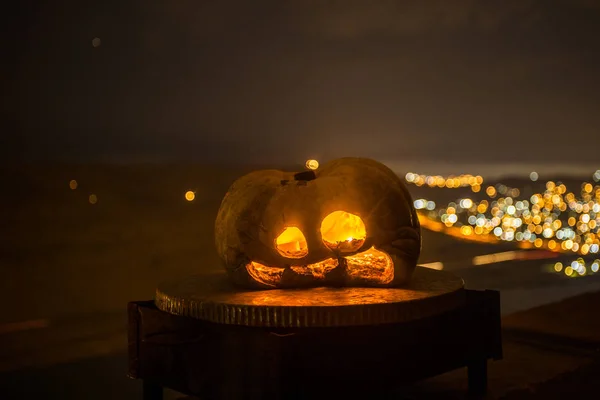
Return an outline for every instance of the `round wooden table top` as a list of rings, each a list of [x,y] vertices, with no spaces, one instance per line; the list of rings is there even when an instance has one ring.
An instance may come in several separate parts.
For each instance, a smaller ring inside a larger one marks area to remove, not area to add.
[[[293,328],[355,326],[406,322],[436,315],[462,306],[465,302],[464,281],[460,278],[450,273],[417,266],[409,285],[399,288],[338,288],[324,287],[305,289],[281,289],[253,291],[236,288],[229,281],[225,273],[198,275],[162,284],[156,289],[155,304],[160,310],[174,314],[224,324],[266,327]]]

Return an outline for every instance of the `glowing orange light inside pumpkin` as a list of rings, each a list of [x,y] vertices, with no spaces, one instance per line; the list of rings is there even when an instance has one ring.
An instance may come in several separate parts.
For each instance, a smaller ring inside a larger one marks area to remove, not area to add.
[[[303,266],[290,266],[291,270],[298,274],[305,275],[311,275],[315,278],[319,279],[323,279],[326,275],[338,266],[338,260],[331,258],[318,263],[310,264]]]
[[[246,265],[246,268],[250,276],[256,281],[265,285],[275,287],[281,280],[284,272],[284,268],[269,267],[257,262],[251,262]]]
[[[275,246],[278,252],[283,256],[289,258],[302,258],[308,254],[308,246],[305,237],[300,229],[296,227],[287,227],[277,238],[275,242]]]
[[[366,230],[365,225],[359,216],[343,211],[334,211],[326,216],[323,220],[320,228],[322,239],[326,246],[333,250],[344,252],[350,252],[357,251],[363,244],[366,238]]]
[[[353,278],[362,280],[369,283],[386,284],[391,282],[394,278],[394,265],[393,261],[389,255],[372,247],[369,250],[350,256],[345,257],[347,264],[347,270],[349,275]]]
[[[321,233],[323,241],[330,249],[341,252],[354,252],[360,249],[366,238],[366,231],[365,224],[359,216],[343,211],[335,211],[326,216],[323,220],[321,226]],[[394,280],[394,264],[392,258],[384,252],[372,247],[366,251],[344,257],[344,267],[352,280],[364,282],[370,284],[388,284]],[[308,248],[305,236],[298,227],[288,227],[275,239],[275,247],[280,254],[287,258],[302,258],[308,254]],[[285,268],[271,267],[252,261],[245,266],[252,279],[265,285],[275,287],[281,283]],[[289,268],[296,274],[312,276],[317,279],[324,279],[327,274],[340,266],[340,261],[334,257],[313,264],[290,266]]]

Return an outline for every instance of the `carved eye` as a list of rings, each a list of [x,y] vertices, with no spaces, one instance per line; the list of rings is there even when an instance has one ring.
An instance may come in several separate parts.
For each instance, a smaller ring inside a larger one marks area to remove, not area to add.
[[[308,254],[308,246],[304,235],[300,229],[296,227],[287,227],[277,238],[275,242],[275,246],[280,255],[287,258],[302,258]]]
[[[322,221],[320,230],[323,242],[329,248],[336,251],[345,252],[353,252],[359,250],[363,244],[366,238],[366,230],[365,225],[359,216],[343,211],[334,211],[326,216]]]

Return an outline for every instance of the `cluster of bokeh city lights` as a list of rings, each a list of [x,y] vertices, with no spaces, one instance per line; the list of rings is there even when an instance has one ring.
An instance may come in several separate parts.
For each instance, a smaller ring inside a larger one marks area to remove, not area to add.
[[[553,251],[571,252],[583,255],[600,253],[600,186],[587,182],[582,184],[579,193],[569,192],[564,184],[547,181],[546,190],[532,195],[526,199],[519,198],[521,191],[501,184],[486,187],[485,191],[487,198],[478,201],[468,198],[463,198],[439,208],[432,200],[416,199],[413,203],[423,219],[441,223],[442,227],[458,229],[461,235],[466,238],[478,236],[485,236],[492,240],[516,242],[523,248],[541,248]]]
[[[458,188],[470,186],[473,192],[479,192],[483,183],[483,178],[480,176],[474,176],[469,174],[465,174],[457,176],[453,176],[453,175],[445,177],[438,175],[433,176],[408,172],[405,177],[406,181],[417,186],[424,186],[444,188]]]
[[[586,265],[586,261],[581,257],[566,265],[561,262],[556,262],[553,267],[554,271],[558,273],[563,273],[569,277],[574,277],[585,276],[585,275],[598,273],[600,268],[600,260],[598,259],[593,260],[589,265]]]

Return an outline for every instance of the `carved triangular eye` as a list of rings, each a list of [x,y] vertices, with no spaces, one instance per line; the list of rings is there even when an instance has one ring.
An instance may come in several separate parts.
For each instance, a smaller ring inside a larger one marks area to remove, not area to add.
[[[287,227],[277,238],[275,242],[275,246],[280,255],[287,258],[300,258],[305,257],[308,253],[308,246],[304,235],[300,229],[296,227]]]
[[[359,250],[363,244],[366,238],[366,230],[365,225],[361,218],[357,215],[342,211],[334,211],[326,216],[322,221],[320,230],[323,242],[329,248],[335,251],[343,252],[353,252]]]

